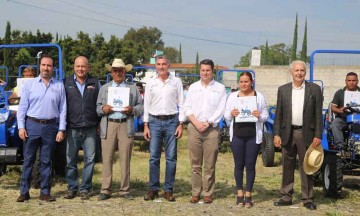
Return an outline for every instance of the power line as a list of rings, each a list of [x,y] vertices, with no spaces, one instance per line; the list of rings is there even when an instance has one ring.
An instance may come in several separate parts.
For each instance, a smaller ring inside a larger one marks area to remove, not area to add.
[[[82,19],[92,20],[92,21],[104,23],[121,27],[139,29],[129,25],[125,25],[106,21],[88,17],[81,16],[56,10],[37,6],[25,3],[19,2],[12,0],[6,0],[9,2],[38,9],[49,11],[60,14],[75,17]],[[162,34],[177,37],[196,40],[223,44],[241,46],[251,47],[251,45],[238,43],[222,41],[218,40],[214,40],[197,37],[185,35],[178,34],[164,31],[163,30]],[[88,9],[82,8],[86,11]],[[112,17],[110,18],[117,19],[113,17]]]

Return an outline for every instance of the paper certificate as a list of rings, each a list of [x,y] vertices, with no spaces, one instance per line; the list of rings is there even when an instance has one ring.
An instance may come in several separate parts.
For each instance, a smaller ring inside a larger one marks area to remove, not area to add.
[[[239,111],[240,112],[238,116],[235,117],[235,122],[254,122],[258,121],[258,118],[252,115],[252,111],[257,110],[256,96],[248,96],[244,97],[237,97],[237,103],[235,103],[235,109],[236,107]]]
[[[21,97],[22,93],[23,92],[24,84],[30,80],[35,79],[33,78],[17,78],[17,96],[20,97]]]
[[[125,107],[130,105],[129,104],[130,88],[126,87],[109,87],[108,90],[108,99],[107,103],[113,107],[112,109],[115,111],[120,111],[124,110]]]
[[[344,106],[353,106],[360,105],[360,92],[358,91],[345,91],[344,98]]]

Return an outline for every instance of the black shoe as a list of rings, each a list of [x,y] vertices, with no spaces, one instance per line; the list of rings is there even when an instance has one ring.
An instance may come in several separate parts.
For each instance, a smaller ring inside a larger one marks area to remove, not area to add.
[[[128,200],[133,200],[134,198],[128,193],[126,194],[120,195],[120,197]]]
[[[77,193],[76,191],[68,191],[68,193],[63,197],[66,199],[72,199],[76,197]]]
[[[17,199],[16,201],[19,202],[23,202],[30,199],[30,197],[29,193],[25,193],[27,194],[20,194],[20,195]]]
[[[307,202],[303,204],[303,206],[310,210],[316,210],[317,208],[317,206],[312,202]]]
[[[89,193],[87,192],[80,192],[80,196],[81,200],[89,200],[90,198]]]
[[[111,198],[111,196],[107,194],[101,193],[98,197],[98,199],[99,201],[106,200],[110,198]]]
[[[279,199],[279,200],[274,202],[274,206],[288,206],[292,205],[292,200],[286,201],[282,200],[284,199]]]

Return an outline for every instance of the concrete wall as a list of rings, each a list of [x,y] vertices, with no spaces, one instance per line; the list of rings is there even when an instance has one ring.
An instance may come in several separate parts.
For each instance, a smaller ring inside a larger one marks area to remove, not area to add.
[[[276,103],[277,91],[278,87],[284,84],[292,81],[291,75],[288,70],[288,66],[258,66],[250,68],[255,71],[256,86],[256,90],[262,93],[265,97],[268,105],[275,105]],[[356,72],[360,77],[360,66],[318,66],[314,68],[314,80],[322,80],[324,84],[324,101],[323,108],[327,108],[333,97],[333,96],[337,90],[345,86],[345,78],[347,73],[351,71]],[[224,83],[227,86],[233,85],[237,82],[236,73],[224,73],[223,77]],[[306,79],[309,79],[309,68],[307,71]],[[318,83],[320,86],[320,82],[315,82]]]

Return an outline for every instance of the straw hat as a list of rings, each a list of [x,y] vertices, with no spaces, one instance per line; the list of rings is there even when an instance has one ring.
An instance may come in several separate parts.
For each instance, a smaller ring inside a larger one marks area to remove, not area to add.
[[[303,163],[303,167],[304,171],[307,175],[311,175],[318,171],[320,168],[323,162],[324,158],[324,154],[322,146],[320,144],[318,147],[314,148],[312,144],[310,146],[306,151]]]
[[[112,64],[113,65],[107,64],[105,64],[105,68],[110,72],[113,67],[118,68],[125,68],[126,72],[131,71],[131,70],[133,66],[130,64],[125,65],[125,64],[122,59],[117,59],[115,58]]]

